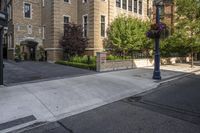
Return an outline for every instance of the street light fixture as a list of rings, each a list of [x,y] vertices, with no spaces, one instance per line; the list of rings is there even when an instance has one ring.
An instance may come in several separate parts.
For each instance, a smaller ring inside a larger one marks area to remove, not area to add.
[[[7,13],[0,11],[0,85],[3,85],[3,46],[2,42],[3,30],[6,25],[7,27]]]
[[[160,51],[159,47],[160,43],[160,37],[156,37],[158,38],[155,38],[155,46],[154,50],[155,48],[154,63],[154,68],[153,79],[159,80],[161,79],[160,64]],[[163,0],[154,0],[153,3],[156,8],[156,24],[159,24],[160,22],[160,10],[163,5],[164,5]]]

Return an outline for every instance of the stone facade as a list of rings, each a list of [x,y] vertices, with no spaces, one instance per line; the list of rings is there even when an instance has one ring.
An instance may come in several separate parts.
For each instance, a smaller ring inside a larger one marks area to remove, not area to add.
[[[83,16],[87,16],[87,21],[88,26],[87,31],[87,36],[89,39],[89,45],[87,49],[86,48],[86,53],[90,55],[95,55],[95,53],[103,50],[103,39],[107,36],[103,37],[101,35],[101,16],[105,16],[105,30],[113,20],[116,17],[121,14],[129,15],[143,20],[148,20],[147,11],[152,5],[152,0],[137,0],[137,13],[134,12],[134,0],[132,2],[132,11],[129,10],[128,4],[130,0],[126,0],[126,8],[123,8],[123,0],[120,1],[120,6],[115,6],[117,5],[116,0],[87,0],[87,2],[83,2],[83,0],[69,0],[69,2],[65,2],[65,0],[10,0],[8,5],[9,5],[10,16],[8,28],[8,31],[6,35],[8,42],[8,58],[13,60],[15,53],[15,46],[20,45],[22,41],[27,40],[33,40],[38,43],[37,47],[43,46],[46,52],[48,62],[49,61],[54,61],[58,60],[62,58],[62,49],[59,44],[59,41],[63,35],[64,17],[68,17],[70,22],[79,24],[83,24]],[[24,4],[27,3],[31,5],[31,18],[24,18],[24,13],[25,9]],[[139,2],[143,3],[142,4],[142,13],[139,13]]]

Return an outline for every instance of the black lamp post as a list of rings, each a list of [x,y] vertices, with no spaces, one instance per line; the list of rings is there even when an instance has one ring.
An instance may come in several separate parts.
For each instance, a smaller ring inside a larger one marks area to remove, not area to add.
[[[154,68],[153,79],[159,80],[161,79],[160,64],[160,51],[159,47],[160,43],[160,37],[156,37],[155,40],[155,46],[154,50],[155,49],[154,64]],[[156,24],[159,24],[160,22],[160,10],[162,5],[163,7],[163,1],[161,0],[154,0],[154,5],[156,8]]]
[[[0,11],[0,85],[3,85],[3,66],[4,68],[3,61],[3,45],[2,40],[3,36],[2,38],[3,34],[3,30],[4,28],[7,24],[7,13],[2,11]]]

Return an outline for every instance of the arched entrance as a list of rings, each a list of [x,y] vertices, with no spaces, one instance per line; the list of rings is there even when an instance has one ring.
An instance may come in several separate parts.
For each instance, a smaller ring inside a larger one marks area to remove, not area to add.
[[[22,52],[24,55],[25,60],[29,60],[34,61],[36,60],[36,53],[38,42],[32,39],[27,39],[23,41],[20,43],[20,45],[22,48]]]

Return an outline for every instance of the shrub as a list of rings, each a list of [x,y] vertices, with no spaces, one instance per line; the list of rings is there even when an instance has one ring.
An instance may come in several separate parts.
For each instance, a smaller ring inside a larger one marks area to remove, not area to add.
[[[113,53],[115,54],[122,53],[119,55],[128,55],[128,54],[133,52],[134,51],[143,51],[147,49],[147,48],[150,49],[151,44],[145,34],[149,26],[149,22],[145,22],[141,20],[132,17],[128,17],[123,15],[118,17],[111,23],[111,24],[108,29],[107,34],[108,34],[108,38],[104,40],[104,44],[106,48],[107,49]]]
[[[86,56],[76,56],[69,59],[70,62],[74,62],[88,64],[95,64],[96,62],[96,57],[92,56],[88,56],[84,55]]]
[[[62,61],[57,61],[56,64],[58,64],[70,66],[80,68],[94,70],[96,70],[96,64],[87,64],[74,62]]]
[[[107,58],[107,60],[121,60],[128,59],[132,59],[132,57],[130,56],[120,56],[108,55]]]
[[[70,23],[64,25],[64,34],[61,40],[60,39],[60,44],[63,48],[64,52],[64,56],[66,56],[63,58],[68,60],[68,59],[74,56],[75,56],[79,55],[78,56],[82,55],[85,51],[85,49],[88,45],[88,39],[84,37],[83,36],[83,29],[81,25],[74,24]]]

